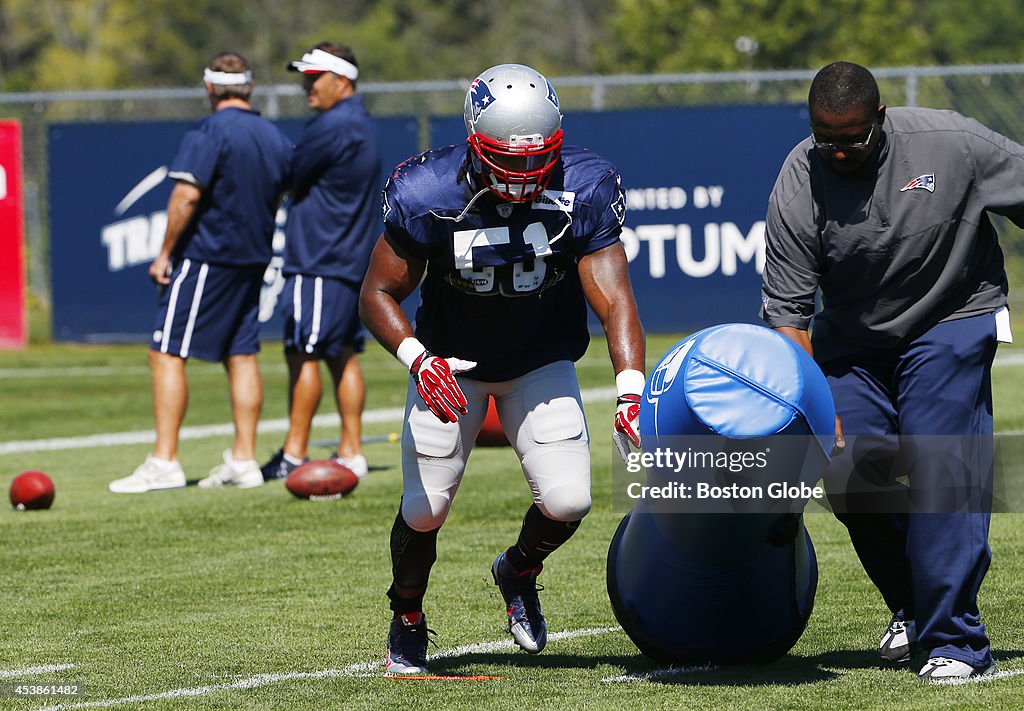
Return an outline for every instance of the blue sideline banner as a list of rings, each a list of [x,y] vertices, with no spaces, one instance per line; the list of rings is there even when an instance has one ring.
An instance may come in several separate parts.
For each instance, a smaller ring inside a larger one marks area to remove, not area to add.
[[[157,297],[147,271],[162,242],[166,219],[166,207],[173,181],[166,179],[168,167],[184,135],[196,122],[56,124],[49,128],[49,162],[53,339],[60,340],[102,342],[147,342],[151,338]],[[377,118],[382,156],[381,188],[393,166],[418,151],[418,123],[414,117]],[[275,305],[283,284],[277,255],[265,274],[260,316],[264,323],[263,334],[266,339],[281,339],[282,325]],[[297,139],[305,120],[297,119],[274,122],[293,141]],[[284,240],[282,228],[285,216],[283,209],[278,216],[275,251],[279,256]]]
[[[690,331],[725,322],[759,322],[760,282],[765,255],[764,218],[769,194],[781,165],[793,146],[809,133],[809,121],[805,105],[777,105],[611,111],[567,114],[563,122],[567,143],[588,147],[617,164],[627,196],[627,215],[622,239],[630,262],[630,274],[644,327],[650,332]],[[465,128],[461,115],[434,122],[432,144],[437,146],[465,141]]]
[[[780,105],[571,113],[564,122],[568,142],[589,147],[611,159],[620,168],[627,197],[626,225],[622,239],[630,260],[631,276],[645,326],[651,332],[688,331],[723,322],[756,322],[764,251],[764,213],[775,176],[787,153],[809,130],[804,106]],[[50,129],[50,209],[54,339],[84,341],[149,341],[156,298],[146,271],[162,240],[171,181],[166,180],[166,167],[192,122],[54,125]],[[399,161],[418,152],[416,120],[411,118],[379,119],[384,179]],[[268,271],[261,317],[266,318],[265,338],[279,338],[280,328],[274,305],[282,285],[276,261]],[[465,130],[461,115],[434,120],[431,133],[433,146],[465,142]],[[278,121],[283,132],[296,139],[304,120]],[[283,234],[277,234],[275,246],[283,245]]]

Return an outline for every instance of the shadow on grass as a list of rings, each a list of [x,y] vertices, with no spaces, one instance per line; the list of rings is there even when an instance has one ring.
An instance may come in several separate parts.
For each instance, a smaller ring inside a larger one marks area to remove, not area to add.
[[[619,655],[613,656],[589,657],[576,655],[543,653],[538,655],[529,655],[517,650],[510,650],[498,652],[473,652],[451,657],[427,659],[432,674],[465,673],[472,669],[479,669],[480,665],[501,666],[512,666],[524,669],[594,669],[601,666],[611,665],[625,667],[635,662],[636,657]]]
[[[841,674],[824,667],[843,667],[853,669],[878,667],[876,656],[863,652],[836,652],[816,657],[786,657],[771,664],[759,666],[733,666],[703,669],[683,666],[677,673],[665,673],[668,668],[641,655],[588,657],[575,655],[545,654],[530,656],[517,652],[471,653],[456,657],[430,660],[431,674],[461,673],[481,665],[512,665],[524,669],[593,669],[606,666],[619,667],[622,675],[644,677],[652,683],[712,686],[761,686],[770,680],[771,684],[796,685],[817,682],[835,678]]]
[[[998,649],[992,651],[992,654],[997,663],[1016,661],[1024,661],[1024,650],[1006,650]]]
[[[796,686],[839,678],[849,671],[871,669],[904,672],[913,677],[924,661],[923,656],[905,664],[883,664],[873,650],[837,650],[806,657],[789,655],[766,665],[741,665],[705,668],[685,667],[672,668],[655,662],[640,654],[593,657],[558,654],[527,655],[516,651],[477,653],[469,653],[455,657],[433,659],[430,663],[431,674],[463,674],[482,665],[496,666],[509,665],[524,669],[594,669],[605,666],[620,667],[622,676],[642,678],[648,682],[668,685],[750,687],[770,685]],[[1024,650],[996,650],[993,654],[998,663],[1024,659]]]

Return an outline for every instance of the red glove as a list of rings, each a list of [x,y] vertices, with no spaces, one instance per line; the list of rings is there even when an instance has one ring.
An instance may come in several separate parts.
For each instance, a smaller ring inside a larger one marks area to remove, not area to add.
[[[459,416],[467,414],[467,399],[455,378],[455,374],[467,371],[475,367],[476,363],[455,358],[445,358],[437,357],[424,350],[414,361],[410,370],[420,396],[431,411],[441,422],[452,423],[457,422]]]
[[[613,441],[623,460],[628,463],[629,447],[630,443],[639,450],[641,443],[639,432],[639,419],[641,396],[636,394],[623,394],[617,398],[617,409],[614,421]]]

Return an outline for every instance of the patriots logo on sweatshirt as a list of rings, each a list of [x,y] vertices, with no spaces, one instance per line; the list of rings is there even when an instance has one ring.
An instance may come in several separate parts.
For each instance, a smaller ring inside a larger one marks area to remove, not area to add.
[[[904,186],[900,190],[900,192],[904,192],[915,189],[923,189],[933,193],[935,189],[935,178],[934,174],[925,174],[916,177],[911,180]]]

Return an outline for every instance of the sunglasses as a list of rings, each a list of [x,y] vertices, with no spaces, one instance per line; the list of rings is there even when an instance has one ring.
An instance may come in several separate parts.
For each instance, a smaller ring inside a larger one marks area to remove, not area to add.
[[[811,139],[816,149],[829,153],[859,151],[867,149],[871,142],[875,128],[878,124],[876,120],[872,125],[867,137],[864,140],[850,143],[840,143],[819,141],[812,130],[811,134]]]
[[[322,71],[318,72],[304,72],[302,75],[302,83],[307,86],[310,86],[320,79],[323,75],[327,73],[326,71]]]

